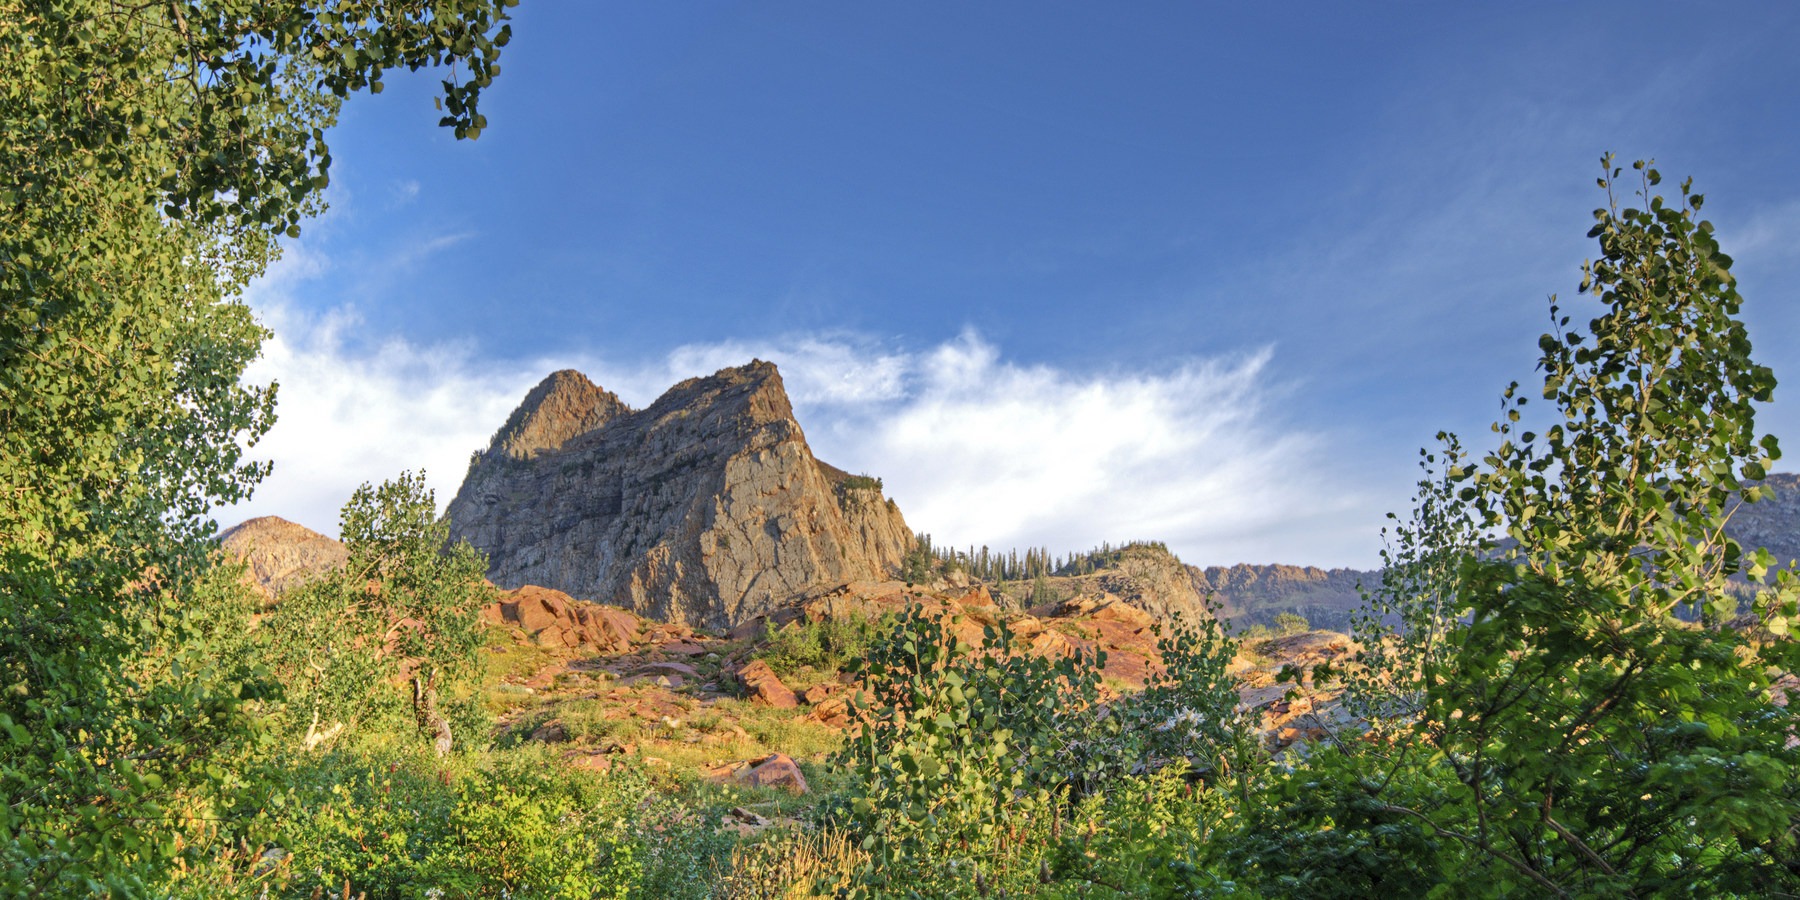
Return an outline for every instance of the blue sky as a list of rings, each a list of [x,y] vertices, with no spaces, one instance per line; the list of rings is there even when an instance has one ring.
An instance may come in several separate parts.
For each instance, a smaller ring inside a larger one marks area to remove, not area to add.
[[[272,512],[330,532],[336,507],[357,483],[424,465],[447,500],[468,458],[530,385],[554,367],[575,366],[640,406],[678,379],[761,356],[781,363],[815,452],[840,467],[881,475],[914,526],[951,542],[1080,549],[1106,539],[1164,538],[1188,561],[1373,565],[1385,512],[1406,507],[1417,451],[1445,427],[1481,446],[1506,381],[1530,381],[1548,294],[1575,295],[1602,152],[1654,157],[1672,182],[1692,174],[1739,276],[1760,358],[1799,386],[1800,266],[1800,6],[1785,3],[1241,4],[621,4],[525,0],[484,109],[491,125],[478,142],[458,142],[435,126],[435,76],[392,77],[383,95],[354,97],[334,133],[332,205],[249,297],[278,335],[253,375],[281,381],[283,421],[262,447],[277,471],[251,503],[220,518]],[[1800,403],[1778,394],[1763,423],[1800,452]]]

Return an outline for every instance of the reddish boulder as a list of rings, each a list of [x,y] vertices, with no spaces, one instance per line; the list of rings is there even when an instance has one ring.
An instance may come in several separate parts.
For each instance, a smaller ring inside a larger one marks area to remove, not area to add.
[[[758,703],[775,708],[786,709],[798,706],[798,700],[793,691],[786,687],[769,667],[761,659],[750,663],[738,671],[737,676],[753,700]]]
[[[803,774],[794,760],[783,753],[774,753],[757,762],[746,772],[739,776],[744,783],[758,787],[784,787],[797,794],[809,793],[810,789]]]
[[[823,682],[807,689],[804,693],[804,698],[808,704],[819,704],[844,689],[846,686],[838,682]]]
[[[808,717],[813,720],[832,727],[843,728],[849,727],[853,721],[852,711],[850,707],[850,697],[848,693],[841,693],[835,696],[828,697],[814,705]]]

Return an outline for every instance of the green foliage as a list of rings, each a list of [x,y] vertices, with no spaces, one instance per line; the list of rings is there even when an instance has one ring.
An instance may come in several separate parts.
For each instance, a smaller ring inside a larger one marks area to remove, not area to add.
[[[471,758],[467,764],[445,768],[432,757],[415,753],[329,753],[312,760],[293,760],[279,840],[288,854],[283,888],[286,896],[305,897],[317,886],[334,893],[346,885],[371,897],[419,897],[434,889],[446,897],[512,896],[558,898],[622,897],[644,877],[643,849],[631,826],[651,789],[643,775],[628,769],[604,776],[565,768],[543,751],[516,751]]]
[[[309,898],[365,895],[370,898],[632,898],[707,899],[732,846],[716,829],[717,810],[692,808],[668,797],[643,770],[620,763],[605,774],[569,767],[542,746],[439,758],[415,749],[363,747],[359,749],[277,756],[263,763],[262,783],[278,785],[248,845],[222,842],[190,847],[165,891],[175,897]]]
[[[1280,636],[1289,636],[1302,633],[1310,630],[1310,624],[1304,616],[1291,612],[1283,612],[1275,616],[1274,622],[1276,634]]]
[[[1168,669],[1141,694],[1108,707],[1098,703],[1103,652],[1052,659],[1027,653],[1003,623],[985,627],[978,646],[960,640],[953,625],[914,607],[870,651],[856,708],[862,726],[837,760],[849,769],[848,823],[872,857],[862,890],[940,896],[1041,889],[1041,880],[1066,881],[1064,896],[1127,896],[1139,888],[1170,897],[1212,880],[1197,863],[1202,851],[1188,840],[1216,823],[1226,807],[1224,796],[1207,790],[1193,796],[1180,776],[1194,759],[1216,775],[1225,768],[1247,776],[1254,756],[1234,711],[1238,699],[1225,670],[1234,649],[1216,621],[1172,631],[1160,641]]]
[[[864,474],[847,476],[836,484],[840,498],[851,491],[873,491],[879,494],[885,489],[881,479]]]
[[[1042,843],[1036,832],[1049,826],[1048,812],[1064,787],[1068,723],[1089,715],[1098,697],[1098,660],[1084,655],[1060,660],[1017,654],[1012,633],[1004,624],[986,626],[979,649],[960,640],[949,624],[914,606],[870,650],[862,674],[864,687],[854,705],[862,726],[837,759],[855,775],[848,809],[871,857],[865,889],[879,892],[900,889],[941,896],[972,895],[974,871],[994,887],[1031,884]]]
[[[1751,503],[1778,445],[1755,434],[1753,403],[1768,400],[1775,379],[1752,360],[1730,264],[1697,214],[1703,199],[1683,183],[1675,204],[1653,194],[1657,170],[1639,162],[1640,208],[1621,208],[1614,191],[1623,183],[1609,156],[1601,184],[1609,196],[1591,233],[1601,252],[1584,270],[1581,291],[1598,296],[1602,309],[1580,333],[1552,298],[1553,332],[1540,339],[1548,420],[1534,423],[1516,385],[1507,389],[1497,449],[1472,463],[1451,438],[1440,476],[1431,469],[1378,605],[1389,617],[1367,628],[1365,662],[1374,668],[1359,690],[1397,752],[1365,757],[1359,781],[1378,815],[1365,818],[1361,832],[1416,821],[1476,893],[1569,896],[1767,895],[1795,890],[1796,754],[1787,744],[1796,722],[1770,692],[1771,675],[1800,667],[1794,642],[1690,625],[1676,614],[1697,609],[1722,614],[1732,602],[1734,573],[1762,579],[1770,562],[1765,551],[1746,554],[1722,529],[1738,496]],[[1757,601],[1756,612],[1772,634],[1783,635],[1797,603],[1794,581],[1785,572]],[[1435,784],[1434,792],[1400,797],[1396,784]],[[1332,831],[1346,831],[1340,811],[1332,814]]]
[[[1142,692],[1123,698],[1116,704],[1123,732],[1137,742],[1133,762],[1136,770],[1154,769],[1172,761],[1206,774],[1216,783],[1228,776],[1235,778],[1241,790],[1255,773],[1262,756],[1247,719],[1238,710],[1237,680],[1228,673],[1238,648],[1217,619],[1210,617],[1195,625],[1179,622],[1167,627],[1157,643],[1164,670],[1150,678]]]
[[[1464,889],[1448,896],[1478,895],[1487,887],[1472,881],[1452,880],[1462,860],[1459,849],[1436,836],[1429,823],[1406,812],[1410,808],[1428,808],[1441,799],[1447,786],[1427,780],[1434,770],[1395,769],[1387,782],[1373,782],[1364,777],[1374,751],[1367,746],[1323,747],[1301,767],[1285,771],[1277,768],[1241,806],[1243,814],[1220,839],[1229,867],[1240,883],[1254,885],[1269,896],[1318,898],[1425,897],[1447,885]]]
[[[1215,839],[1230,807],[1221,795],[1193,787],[1180,766],[1172,766],[1149,776],[1115,784],[1110,791],[1087,799],[1051,828],[1051,857],[1040,869],[1039,895],[1056,898],[1177,898],[1251,896],[1220,876],[1213,856],[1218,848]]]
[[[1028,548],[1024,551],[995,551],[985,546],[962,549],[935,545],[929,533],[915,535],[915,545],[902,564],[903,577],[914,584],[926,581],[936,574],[963,571],[975,578],[990,582],[1001,583],[1054,576],[1077,576],[1089,574],[1101,568],[1117,565],[1135,551],[1150,550],[1167,554],[1167,545],[1160,541],[1132,541],[1116,547],[1107,542],[1089,552],[1055,556],[1046,548]]]
[[[452,733],[479,740],[487,724],[473,688],[482,675],[480,609],[493,599],[484,579],[485,559],[463,542],[447,548],[448,524],[437,519],[435,497],[421,474],[405,474],[378,487],[362,484],[343,508],[341,532],[349,554],[345,567],[285,595],[264,624],[271,637],[271,665],[289,693],[289,731],[317,735],[341,725],[348,734],[370,729],[406,730],[407,708],[422,726],[431,727],[436,703],[421,695],[425,690],[444,697]]]
[[[844,670],[854,661],[862,659],[878,635],[892,627],[891,617],[874,617],[853,614],[826,618],[815,621],[800,620],[778,630],[771,624],[764,642],[753,651],[752,658],[764,660],[789,685],[799,684],[789,679],[809,667],[815,672],[827,675]]]
[[[260,739],[241,703],[254,686],[222,632],[186,611],[210,590],[207,509],[241,499],[268,468],[243,456],[271,424],[274,390],[240,382],[264,335],[236,296],[274,254],[275,239],[318,210],[329,156],[322,139],[347,91],[378,88],[384,68],[462,62],[472,77],[447,91],[451,119],[463,135],[481,126],[476,97],[497,70],[503,0],[411,2],[114,4],[95,0],[0,0],[0,614],[8,623],[0,651],[0,892],[142,894],[168,865],[195,799],[238,788],[220,763]]]

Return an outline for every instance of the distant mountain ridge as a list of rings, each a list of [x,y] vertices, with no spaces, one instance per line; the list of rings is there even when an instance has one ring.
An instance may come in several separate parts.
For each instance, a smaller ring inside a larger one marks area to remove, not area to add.
[[[1203,596],[1210,596],[1219,606],[1218,615],[1239,627],[1274,624],[1275,617],[1283,613],[1294,613],[1306,618],[1313,627],[1348,632],[1351,612],[1362,604],[1361,588],[1372,590],[1380,585],[1380,570],[1333,569],[1279,564],[1263,565],[1239,564],[1230,566],[1187,567],[1194,589]]]
[[[1380,586],[1381,570],[1327,569],[1306,566],[1243,565],[1202,567],[1188,566],[1198,592],[1212,595],[1220,605],[1220,616],[1239,626],[1274,624],[1275,615],[1291,611],[1306,618],[1315,627],[1348,632],[1351,612],[1362,604],[1359,588],[1372,591]],[[1800,473],[1770,473],[1762,483],[1773,493],[1756,503],[1744,503],[1734,510],[1725,530],[1747,550],[1767,547],[1779,568],[1800,559]]]
[[[552,374],[531,391],[484,451],[477,454],[448,512],[452,540],[465,540],[489,555],[489,578],[504,589],[538,584],[584,599],[622,606],[661,621],[725,629],[825,586],[886,577],[897,569],[912,540],[899,509],[868,479],[858,479],[814,459],[774,364],[757,361],[677,384],[646,409],[637,412],[571,369]]]

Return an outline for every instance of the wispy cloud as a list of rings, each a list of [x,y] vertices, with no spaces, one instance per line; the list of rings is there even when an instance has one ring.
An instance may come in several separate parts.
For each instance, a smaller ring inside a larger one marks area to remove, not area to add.
[[[1001,348],[972,331],[935,346],[912,350],[853,333],[800,334],[763,340],[686,345],[643,363],[625,365],[591,358],[546,358],[498,362],[477,357],[471,345],[355,340],[362,322],[353,308],[306,314],[292,301],[296,290],[327,267],[325,259],[292,250],[250,298],[275,335],[247,377],[280,382],[279,422],[255,452],[275,462],[275,472],[248,503],[220,513],[222,523],[270,513],[335,533],[337,508],[357,485],[423,467],[442,504],[455,493],[468,462],[532,384],[553,368],[576,367],[641,408],[673,382],[759,357],[777,362],[817,455],[839,467],[881,476],[914,527],[948,543],[1083,549],[1104,540],[1160,538],[1193,562],[1274,561],[1364,565],[1372,555],[1372,529],[1379,520],[1364,496],[1346,492],[1328,464],[1328,437],[1282,421],[1270,347],[1161,369],[1084,374],[1009,361]]]
[[[421,183],[416,179],[407,178],[394,182],[390,187],[390,206],[395,208],[407,205],[417,199],[422,189]]]

